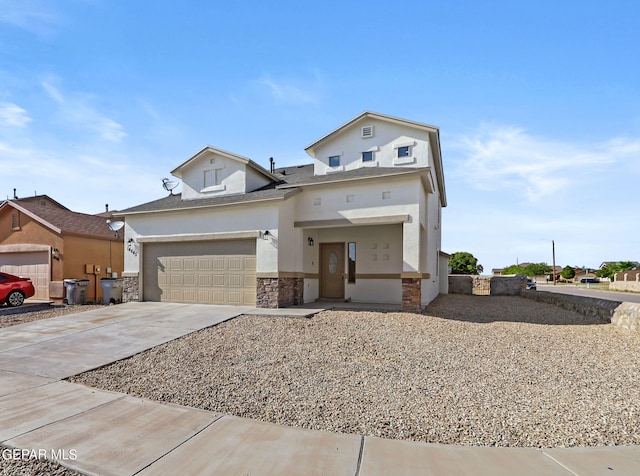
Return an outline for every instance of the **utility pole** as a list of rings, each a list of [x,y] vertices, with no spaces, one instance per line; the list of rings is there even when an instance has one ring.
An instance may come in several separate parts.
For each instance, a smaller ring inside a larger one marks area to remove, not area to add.
[[[553,275],[553,284],[555,287],[556,283],[556,273],[555,254],[555,243],[553,239],[552,241],[552,263],[553,269],[552,267]]]

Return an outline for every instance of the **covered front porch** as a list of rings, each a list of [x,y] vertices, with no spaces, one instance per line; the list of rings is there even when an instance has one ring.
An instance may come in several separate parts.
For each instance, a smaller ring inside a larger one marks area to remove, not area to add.
[[[422,281],[426,276],[408,263],[414,262],[419,263],[419,251],[407,238],[415,224],[410,221],[407,215],[388,218],[386,223],[365,222],[361,223],[324,223],[318,222],[296,223],[296,227],[302,229],[304,290],[303,297],[304,303],[319,301],[387,304],[415,310],[422,308]]]

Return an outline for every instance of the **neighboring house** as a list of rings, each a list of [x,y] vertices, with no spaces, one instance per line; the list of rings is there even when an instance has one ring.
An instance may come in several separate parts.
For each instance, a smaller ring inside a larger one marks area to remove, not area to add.
[[[401,303],[408,309],[419,309],[447,290],[447,255],[441,252],[441,208],[447,206],[438,128],[371,112],[365,112],[305,148],[314,164],[280,168],[267,170],[249,159],[207,145],[170,173],[182,181],[182,192],[119,212],[125,217],[125,299],[136,300],[248,305],[271,308],[301,304],[319,299]]]
[[[0,271],[31,278],[36,289],[35,299],[49,299],[62,300],[64,296],[63,280],[68,278],[89,279],[86,295],[87,301],[94,301],[102,296],[100,277],[110,277],[112,273],[122,273],[124,256],[123,236],[118,236],[110,230],[106,222],[106,217],[73,212],[46,195],[40,195],[28,198],[7,200],[0,203]]]
[[[614,266],[624,261],[608,261],[600,264],[599,269],[603,269],[606,266]],[[630,263],[637,269],[640,269],[640,262],[634,261],[627,261]]]

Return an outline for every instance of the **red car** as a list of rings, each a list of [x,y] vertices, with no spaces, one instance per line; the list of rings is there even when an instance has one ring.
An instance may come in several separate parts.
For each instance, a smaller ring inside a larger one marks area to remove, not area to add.
[[[0,304],[5,303],[11,307],[19,306],[23,304],[25,299],[29,298],[35,295],[35,290],[30,278],[24,278],[5,273],[0,272]]]

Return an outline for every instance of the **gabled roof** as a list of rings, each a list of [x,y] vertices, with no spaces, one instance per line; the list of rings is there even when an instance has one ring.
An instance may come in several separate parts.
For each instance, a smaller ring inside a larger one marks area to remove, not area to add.
[[[67,209],[47,206],[41,206],[36,202],[30,201],[8,200],[0,205],[0,210],[10,207],[15,209],[28,216],[56,233],[63,234],[71,234],[112,240],[117,241],[123,240],[123,237],[116,237],[113,231],[110,230],[104,217],[74,212]]]
[[[315,151],[317,147],[325,143],[333,138],[338,134],[354,126],[359,122],[369,119],[374,119],[385,122],[421,130],[427,132],[430,140],[431,150],[434,160],[434,164],[436,179],[440,193],[441,206],[447,206],[441,151],[439,135],[439,130],[437,127],[417,122],[386,115],[369,111],[365,111],[351,120],[329,133],[305,148],[306,152],[315,159]]]
[[[439,134],[439,130],[437,127],[417,122],[377,113],[369,111],[365,111],[354,118],[321,138],[305,148],[305,149],[311,156],[315,158],[315,149],[330,138],[351,127],[356,123],[364,119],[375,119],[404,126],[412,127],[426,131],[430,133]]]
[[[261,166],[250,159],[230,152],[207,145],[198,152],[170,172],[171,174],[178,178],[183,179],[183,170],[196,162],[205,154],[212,153],[222,156],[228,159],[237,161],[250,167],[270,180],[276,182],[280,180]]]
[[[45,200],[50,202],[57,207],[61,209],[68,210],[68,208],[58,202],[47,195],[43,194],[44,195],[36,195],[29,197],[25,197],[13,199],[14,202],[23,203],[40,203],[41,200]]]

